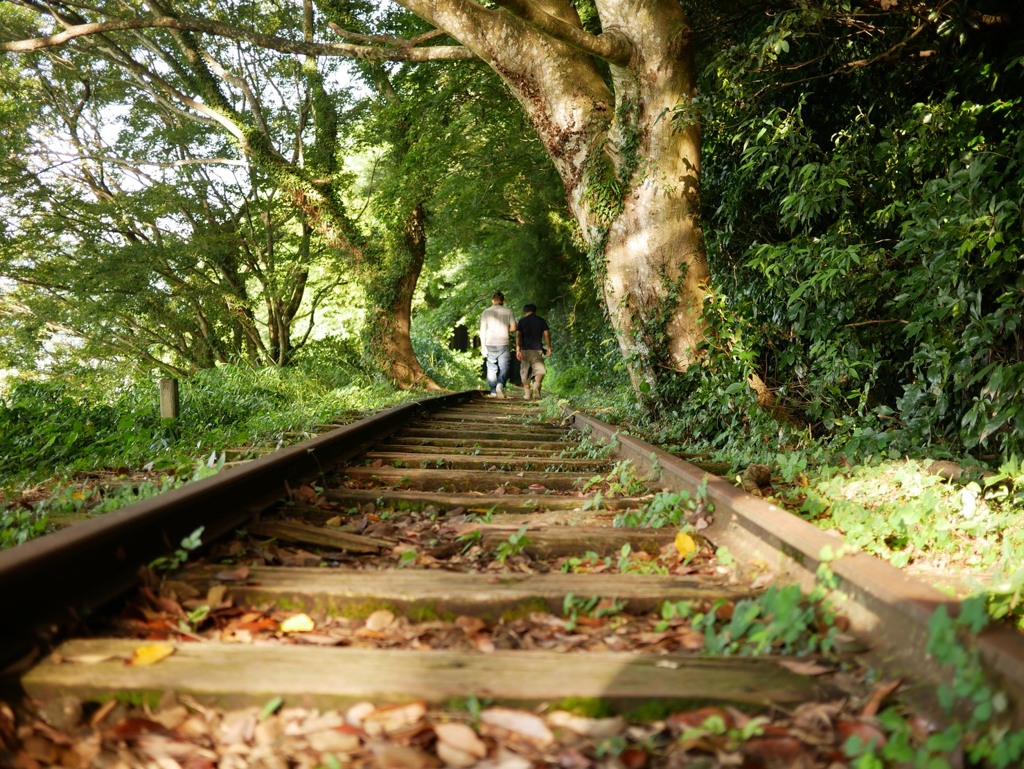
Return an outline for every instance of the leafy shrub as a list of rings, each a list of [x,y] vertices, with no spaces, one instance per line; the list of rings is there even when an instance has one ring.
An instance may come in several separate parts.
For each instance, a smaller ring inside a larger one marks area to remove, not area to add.
[[[87,372],[77,381],[26,381],[16,383],[0,405],[0,486],[52,477],[65,472],[102,467],[123,467],[177,470],[188,478],[197,462],[226,448],[260,441],[274,443],[285,434],[342,417],[347,420],[412,397],[414,393],[396,393],[389,384],[368,382],[347,360],[335,367],[326,362],[315,365],[308,361],[292,367],[255,369],[245,366],[226,366],[206,370],[180,383],[181,416],[173,422],[160,420],[157,387],[153,382],[128,383],[112,390],[102,381],[94,385]]]
[[[943,54],[889,68],[862,66],[876,60],[883,36],[851,34],[839,7],[824,13],[804,8],[735,27],[735,45],[718,47],[703,69],[705,231],[716,293],[706,310],[713,337],[705,370],[669,383],[670,405],[701,439],[715,446],[739,426],[771,440],[773,429],[750,414],[741,389],[752,372],[766,382],[782,407],[818,437],[851,455],[939,452],[954,455],[967,450],[1006,457],[1024,452],[1024,277],[1024,236],[1020,208],[1024,193],[1024,103],[1019,96],[1024,59],[1010,57],[989,39],[938,15],[919,43]],[[897,38],[917,22],[893,12],[872,22]]]

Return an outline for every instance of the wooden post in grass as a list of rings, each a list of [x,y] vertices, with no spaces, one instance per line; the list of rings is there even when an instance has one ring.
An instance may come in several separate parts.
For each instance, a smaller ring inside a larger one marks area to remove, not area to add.
[[[179,401],[178,380],[173,378],[162,378],[160,381],[160,410],[161,418],[166,419],[176,419],[179,415]]]

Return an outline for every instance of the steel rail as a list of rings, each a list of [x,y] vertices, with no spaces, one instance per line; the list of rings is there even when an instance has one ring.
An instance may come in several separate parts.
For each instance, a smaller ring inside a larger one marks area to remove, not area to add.
[[[368,443],[387,437],[418,416],[476,397],[476,390],[438,396],[394,407],[362,420],[174,490],[44,536],[0,553],[0,667],[16,662],[19,657],[32,657],[39,641],[53,635],[60,626],[87,616],[89,612],[118,596],[137,583],[139,569],[178,547],[180,542],[201,527],[204,544],[236,528],[292,489],[319,477],[337,463],[357,455]]]
[[[826,563],[840,583],[832,596],[838,609],[849,619],[851,630],[871,644],[873,665],[893,676],[929,682],[929,689],[911,693],[926,706],[933,706],[934,684],[948,682],[950,673],[925,656],[929,634],[929,621],[937,609],[944,606],[952,617],[957,613],[959,602],[874,556],[863,552],[845,552],[842,537],[828,532],[669,453],[622,433],[618,428],[577,412],[567,412],[573,426],[604,441],[617,441],[619,455],[648,470],[660,469],[665,486],[694,493],[703,485],[707,500],[714,506],[714,523],[702,532],[716,547],[726,546],[748,573],[768,573],[809,589],[815,585],[819,565]],[[1003,623],[993,623],[976,637],[962,637],[961,643],[976,648],[997,684],[1002,686],[1013,706],[1013,719],[1018,726],[1024,726],[1024,635]]]

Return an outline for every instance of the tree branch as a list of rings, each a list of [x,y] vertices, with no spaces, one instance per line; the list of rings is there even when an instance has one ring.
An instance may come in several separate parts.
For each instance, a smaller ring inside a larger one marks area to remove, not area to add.
[[[186,16],[178,17],[156,16],[151,18],[123,19],[73,25],[53,35],[28,39],[0,42],[0,51],[23,53],[61,46],[76,38],[126,30],[153,29],[168,29],[209,34],[246,42],[283,53],[328,57],[339,57],[388,61],[429,61],[470,59],[475,57],[469,50],[461,46],[393,47],[389,48],[338,43],[318,43],[299,41],[261,33],[226,23]]]
[[[608,30],[596,36],[553,16],[537,8],[528,0],[495,0],[496,4],[545,34],[569,45],[581,51],[615,64],[624,65],[628,63],[632,54],[632,46],[627,38],[615,31]]]

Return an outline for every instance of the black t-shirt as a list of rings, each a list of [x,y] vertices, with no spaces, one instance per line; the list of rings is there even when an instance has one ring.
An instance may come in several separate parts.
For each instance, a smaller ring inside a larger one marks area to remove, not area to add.
[[[521,336],[521,348],[527,350],[539,350],[543,349],[542,345],[543,339],[543,332],[550,329],[545,319],[535,314],[531,314],[523,317],[517,322],[517,328]]]

